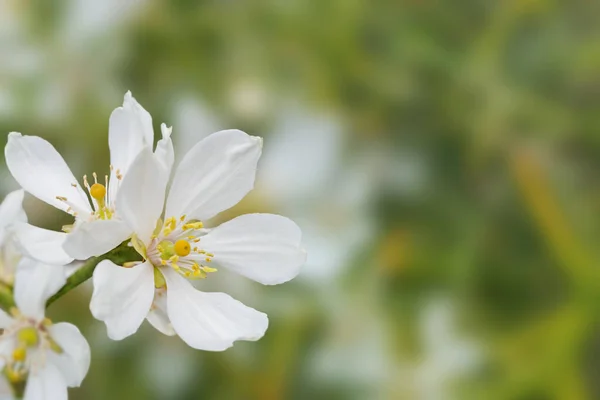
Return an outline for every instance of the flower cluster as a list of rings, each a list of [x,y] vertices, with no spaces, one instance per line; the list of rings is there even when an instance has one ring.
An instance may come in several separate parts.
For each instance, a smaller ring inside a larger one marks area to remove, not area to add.
[[[109,122],[110,162],[103,177],[95,173],[77,180],[61,156],[50,143],[39,137],[10,133],[5,150],[6,163],[13,176],[26,192],[74,217],[74,221],[60,232],[43,229],[29,224],[22,208],[23,191],[11,192],[0,208],[0,285],[13,292],[15,307],[0,314],[0,369],[15,391],[22,390],[26,399],[48,398],[67,399],[66,386],[79,386],[87,372],[90,360],[89,347],[80,332],[71,324],[53,324],[43,316],[48,299],[62,288],[68,288],[68,265],[77,260],[87,260],[83,268],[94,266],[93,279],[94,288],[90,305],[92,315],[105,323],[110,339],[120,340],[135,333],[145,319],[162,334],[179,337],[193,348],[210,351],[223,351],[239,340],[256,341],[264,335],[268,325],[268,316],[222,293],[201,292],[192,283],[208,279],[223,267],[266,285],[285,283],[297,275],[306,258],[298,225],[285,217],[269,214],[243,215],[215,227],[210,226],[211,218],[235,205],[253,188],[258,161],[262,150],[262,139],[237,130],[220,131],[205,138],[190,149],[175,168],[171,128],[161,124],[161,138],[155,147],[151,115],[127,92],[122,107],[113,110]],[[116,257],[110,256],[124,247],[127,251]]]

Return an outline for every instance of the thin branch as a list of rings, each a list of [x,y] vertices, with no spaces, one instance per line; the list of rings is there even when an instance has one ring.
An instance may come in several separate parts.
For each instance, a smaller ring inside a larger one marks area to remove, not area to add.
[[[49,306],[61,297],[81,284],[91,278],[96,267],[102,260],[109,260],[118,265],[121,265],[126,262],[141,260],[141,256],[131,247],[127,246],[128,240],[110,252],[101,256],[90,258],[73,274],[68,278],[66,284],[53,296],[48,300],[46,306]],[[1,292],[0,294],[0,305],[2,303]]]

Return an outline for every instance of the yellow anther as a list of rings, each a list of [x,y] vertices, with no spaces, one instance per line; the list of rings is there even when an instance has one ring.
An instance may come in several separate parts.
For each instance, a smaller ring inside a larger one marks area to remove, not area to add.
[[[186,215],[182,215],[180,218],[181,223],[182,222],[186,219]]]
[[[206,256],[209,257],[214,257],[214,254],[210,253],[206,253]]]
[[[207,262],[211,262],[212,260],[212,259],[207,257],[205,260]]]
[[[182,228],[184,230],[196,229],[200,229],[203,228],[203,223],[200,221],[197,222],[189,223],[184,224]]]
[[[161,288],[167,285],[164,277],[162,273],[156,268],[154,268],[154,284],[156,288]]]
[[[216,268],[212,268],[207,266],[203,266],[202,270],[205,272],[209,273],[216,272],[217,270]]]
[[[176,228],[177,223],[174,217],[169,217],[165,222],[165,224],[163,232],[164,236],[167,236],[175,230]]]
[[[17,347],[13,352],[12,356],[14,361],[20,362],[24,361],[26,357],[27,351],[25,347]]]
[[[92,197],[98,201],[103,201],[105,197],[106,193],[106,188],[103,184],[96,183],[92,185],[90,189],[90,193],[91,197]]]
[[[38,334],[36,329],[32,327],[27,327],[20,330],[17,335],[19,341],[25,345],[29,347],[37,345],[38,341]]]
[[[184,257],[190,254],[191,251],[191,247],[188,241],[184,240],[180,240],[175,243],[174,248],[175,253],[179,256]]]
[[[167,265],[167,261],[165,260],[161,260],[161,264],[164,266]]]

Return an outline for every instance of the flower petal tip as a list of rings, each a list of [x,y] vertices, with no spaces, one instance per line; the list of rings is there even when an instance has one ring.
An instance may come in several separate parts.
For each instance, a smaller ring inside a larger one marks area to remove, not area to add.
[[[163,138],[163,139],[167,139],[170,138],[173,129],[172,125],[171,127],[169,127],[164,123],[162,123],[161,126],[161,130]]]
[[[258,144],[258,145],[262,150],[263,144],[263,138],[258,136],[250,136],[253,141]]]

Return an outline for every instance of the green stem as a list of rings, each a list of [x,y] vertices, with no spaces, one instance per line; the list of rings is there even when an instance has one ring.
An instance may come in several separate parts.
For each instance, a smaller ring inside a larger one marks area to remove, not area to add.
[[[134,248],[127,245],[128,240],[111,251],[101,256],[90,258],[72,275],[67,279],[66,284],[53,296],[47,302],[47,306],[49,306],[61,297],[81,284],[91,278],[96,267],[102,260],[109,260],[118,265],[128,262],[141,260],[141,257]],[[15,306],[13,291],[10,286],[0,283],[0,308],[8,312]]]
[[[46,306],[49,306],[61,297],[81,284],[91,278],[96,267],[102,260],[109,260],[118,265],[122,265],[126,262],[136,261],[141,260],[141,256],[131,247],[127,246],[128,240],[116,248],[109,252],[101,256],[90,258],[73,274],[68,278],[66,284],[54,295],[48,300]],[[0,304],[2,304],[1,297],[1,292],[0,295]]]

